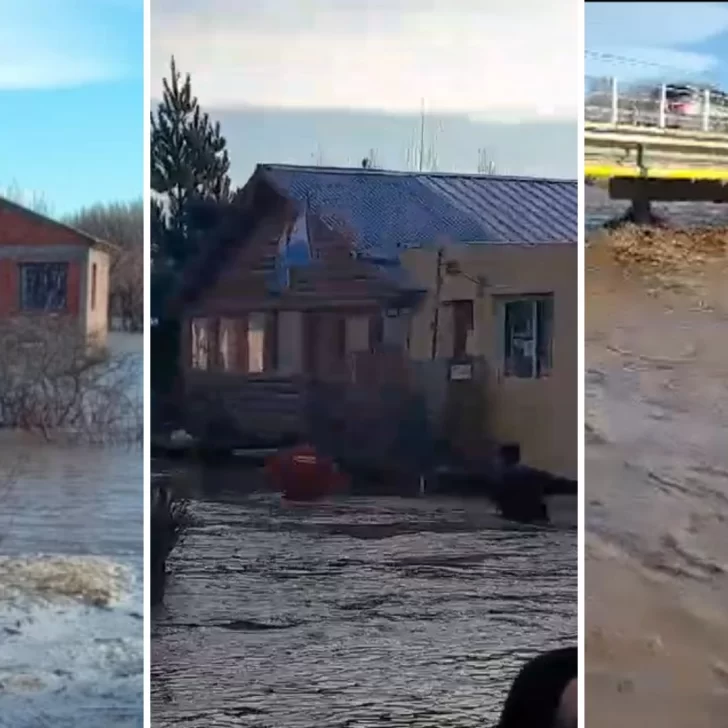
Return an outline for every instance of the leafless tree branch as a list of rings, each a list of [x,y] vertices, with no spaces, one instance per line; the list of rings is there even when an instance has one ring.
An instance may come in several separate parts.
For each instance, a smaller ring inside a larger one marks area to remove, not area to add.
[[[38,321],[26,319],[0,323],[0,420],[4,425],[38,433],[47,439],[62,436],[97,444],[142,441],[143,413],[138,367],[134,358],[128,355],[112,356],[91,346],[73,323],[65,320],[44,318]]]

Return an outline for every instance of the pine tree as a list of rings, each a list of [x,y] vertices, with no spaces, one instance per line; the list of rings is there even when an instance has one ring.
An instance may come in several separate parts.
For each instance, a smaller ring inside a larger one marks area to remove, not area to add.
[[[219,124],[211,121],[207,113],[202,112],[197,99],[192,92],[190,75],[181,76],[172,57],[169,78],[163,80],[163,98],[151,119],[151,188],[160,195],[163,201],[163,218],[166,228],[161,240],[153,240],[153,255],[180,270],[195,252],[196,242],[189,215],[193,205],[201,201],[226,202],[230,200],[229,158]]]

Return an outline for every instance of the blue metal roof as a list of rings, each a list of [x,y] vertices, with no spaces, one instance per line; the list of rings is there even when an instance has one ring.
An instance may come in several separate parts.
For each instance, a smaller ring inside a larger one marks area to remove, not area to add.
[[[279,165],[260,165],[263,174],[280,192],[304,205],[331,227],[349,229],[362,253],[393,259],[404,249],[432,245],[440,239],[470,244],[499,244],[576,243],[578,236],[578,189],[576,181],[482,175],[397,172],[356,168],[331,168]]]

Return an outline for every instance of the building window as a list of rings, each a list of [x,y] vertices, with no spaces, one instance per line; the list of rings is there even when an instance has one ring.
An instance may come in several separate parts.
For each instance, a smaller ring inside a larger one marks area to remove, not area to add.
[[[266,331],[266,313],[250,313],[248,319],[247,342],[247,348],[248,358],[246,371],[249,373],[262,373],[265,371]]]
[[[278,318],[275,312],[251,312],[241,319],[225,318],[218,319],[206,318],[193,319],[191,323],[191,367],[200,370],[248,374],[259,374],[277,371],[277,352]]]
[[[49,311],[60,312],[67,310],[68,290],[68,263],[28,263],[20,265],[20,305],[22,311]]]
[[[221,369],[226,372],[234,372],[239,370],[239,365],[238,346],[239,348],[238,336],[241,322],[233,319],[221,319],[219,326],[218,348],[219,360]]]
[[[210,369],[210,347],[211,321],[208,319],[193,319],[191,323],[191,365],[193,369],[206,370]]]
[[[473,300],[454,300],[449,303],[452,309],[453,329],[453,356],[455,359],[467,357],[467,345],[469,336],[473,329],[474,325]]]
[[[96,308],[97,284],[97,264],[93,262],[91,270],[91,298],[90,307],[93,312]]]
[[[508,299],[501,301],[502,309],[504,369],[505,376],[523,378],[539,378],[548,374],[552,366],[553,330],[553,295],[540,295]]]

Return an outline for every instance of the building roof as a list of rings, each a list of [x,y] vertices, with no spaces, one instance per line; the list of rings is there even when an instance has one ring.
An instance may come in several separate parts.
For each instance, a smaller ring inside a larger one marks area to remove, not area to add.
[[[360,250],[378,257],[393,259],[404,249],[434,244],[438,239],[471,244],[503,244],[576,243],[578,236],[578,188],[577,181],[489,175],[397,172],[356,168],[332,168],[263,164],[257,169],[279,192],[305,206],[331,227],[349,229]]]
[[[77,228],[17,203],[4,197],[0,196],[0,207],[5,207],[11,210],[35,219],[43,223],[52,225],[71,233],[83,240],[92,247],[98,246],[107,250],[114,250],[117,246],[105,240],[96,237]]]

